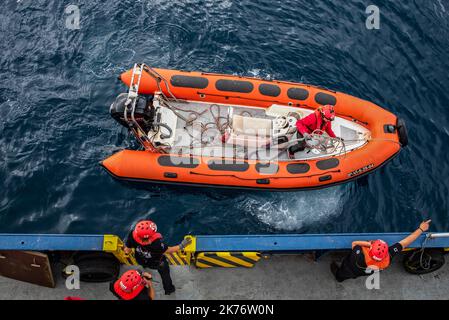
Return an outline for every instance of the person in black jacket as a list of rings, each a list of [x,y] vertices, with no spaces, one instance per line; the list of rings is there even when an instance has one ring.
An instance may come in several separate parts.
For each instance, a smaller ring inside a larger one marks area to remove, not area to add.
[[[421,223],[418,229],[402,240],[390,246],[382,240],[368,241],[354,241],[352,244],[352,252],[344,258],[340,266],[336,262],[332,262],[330,268],[338,283],[348,279],[353,279],[362,276],[370,275],[375,270],[383,270],[389,267],[391,259],[398,254],[412,243],[423,233],[429,230],[431,220],[428,220]]]
[[[152,278],[150,273],[145,272],[142,274],[136,270],[127,270],[121,277],[115,281],[111,282],[110,287],[111,292],[120,300],[154,300],[155,294],[154,289],[152,285]]]
[[[137,223],[135,227],[129,235],[126,242],[125,253],[129,254],[134,247],[135,251],[135,256],[137,261],[141,266],[152,269],[158,270],[161,277],[164,290],[166,295],[169,295],[176,291],[170,276],[170,271],[168,262],[164,254],[176,252],[185,248],[192,241],[184,239],[179,245],[172,247],[166,246],[162,240],[162,235],[157,232],[157,226],[153,221],[145,220]]]

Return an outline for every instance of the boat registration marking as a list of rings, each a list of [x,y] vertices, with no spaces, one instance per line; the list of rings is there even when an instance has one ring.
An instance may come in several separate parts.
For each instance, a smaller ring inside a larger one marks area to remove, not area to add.
[[[358,175],[371,169],[375,166],[374,165],[373,163],[370,164],[365,166],[349,173],[348,176],[348,177],[352,177],[356,175]]]

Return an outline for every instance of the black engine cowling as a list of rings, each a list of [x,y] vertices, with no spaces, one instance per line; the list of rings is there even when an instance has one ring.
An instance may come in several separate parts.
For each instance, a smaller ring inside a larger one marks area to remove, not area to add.
[[[151,97],[138,96],[137,99],[134,115],[136,121],[145,131],[149,131],[152,125],[154,116],[154,109],[152,105],[152,101]],[[129,128],[130,122],[125,121],[124,112],[126,108],[126,102],[128,98],[128,93],[121,93],[111,105],[110,108],[110,113],[113,118],[124,127]],[[127,112],[128,121],[131,121],[131,112]]]

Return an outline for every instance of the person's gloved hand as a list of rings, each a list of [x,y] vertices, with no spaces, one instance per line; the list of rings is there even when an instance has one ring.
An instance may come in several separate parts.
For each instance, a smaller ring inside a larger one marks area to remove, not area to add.
[[[145,271],[142,275],[143,278],[146,284],[146,287],[148,287],[152,285],[152,275],[150,273],[146,272]]]
[[[151,273],[147,272],[143,272],[142,275],[143,278],[147,280],[151,280],[150,281],[152,280],[152,277]]]
[[[310,140],[312,138],[310,134],[308,133],[304,133],[303,136],[305,140]]]
[[[189,237],[190,238],[183,239],[180,245],[179,246],[181,250],[184,250],[185,248],[186,247],[192,243],[192,239]]]
[[[427,221],[422,222],[419,227],[419,229],[422,229],[420,230],[424,232],[428,231],[428,228],[429,230],[431,220],[427,220]]]

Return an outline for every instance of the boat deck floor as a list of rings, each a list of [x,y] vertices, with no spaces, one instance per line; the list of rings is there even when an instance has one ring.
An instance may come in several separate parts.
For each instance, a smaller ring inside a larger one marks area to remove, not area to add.
[[[171,275],[176,289],[176,293],[166,297],[161,286],[160,277],[157,272],[152,271],[152,275],[158,283],[154,283],[156,292],[156,300],[185,300],[232,299],[252,300],[257,299],[318,299],[322,300],[337,299],[354,299],[361,300],[384,299],[447,299],[449,276],[449,265],[445,264],[442,268],[433,273],[419,276],[406,273],[402,266],[400,256],[395,258],[390,268],[380,274],[380,289],[368,290],[365,286],[366,278],[351,279],[341,283],[335,281],[329,269],[330,262],[334,259],[341,259],[341,253],[330,253],[322,256],[316,263],[305,255],[281,256],[273,256],[268,259],[262,259],[252,268],[239,268],[225,269],[221,268],[199,269],[192,267],[171,267]],[[61,300],[67,296],[79,296],[86,299],[103,300],[116,299],[109,291],[109,283],[86,283],[82,282],[80,290],[68,290],[65,286],[65,280],[58,276],[56,280],[57,285],[55,289],[46,288],[6,278],[0,276],[0,300],[14,299],[33,300]],[[55,275],[62,274],[55,271]]]
[[[275,119],[266,114],[266,110],[262,108],[192,102],[172,102],[170,103],[184,119],[188,119],[187,122],[179,118],[177,120],[173,143],[170,153],[179,154],[186,154],[243,159],[266,160],[286,161],[290,160],[286,148],[279,148],[275,147],[271,149],[253,147],[249,146],[223,144],[222,140],[222,136],[227,128],[232,127],[232,115],[240,115],[248,117],[266,119]],[[338,125],[338,130],[333,129],[342,138],[348,141],[359,138],[358,133],[354,130]],[[318,154],[307,148],[295,154],[295,159],[308,159],[329,156],[330,154],[323,152]],[[345,145],[347,153],[351,150],[351,145],[355,146],[358,143],[347,142]],[[336,154],[344,153],[342,148],[337,150]]]

